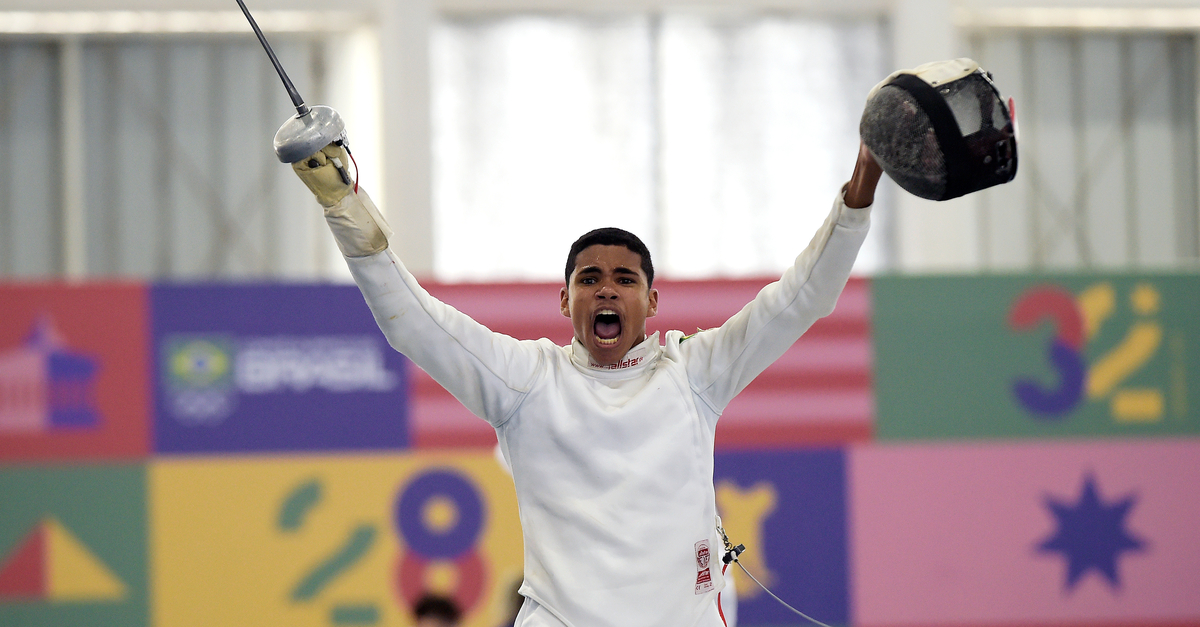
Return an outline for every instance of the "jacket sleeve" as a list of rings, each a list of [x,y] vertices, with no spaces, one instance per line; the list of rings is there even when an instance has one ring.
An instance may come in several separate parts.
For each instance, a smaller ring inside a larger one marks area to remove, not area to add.
[[[764,287],[752,301],[718,328],[702,331],[685,339],[679,346],[693,391],[718,415],[740,391],[787,350],[818,319],[831,313],[849,277],[852,266],[868,231],[870,208],[854,209],[846,207],[840,192],[831,212],[808,246],[779,280]]]
[[[374,255],[346,259],[351,272],[378,324],[390,345],[423,369],[476,415],[496,426],[505,423],[532,385],[543,358],[536,342],[517,340],[509,336],[493,332],[464,314],[431,296],[416,280],[389,248]]]

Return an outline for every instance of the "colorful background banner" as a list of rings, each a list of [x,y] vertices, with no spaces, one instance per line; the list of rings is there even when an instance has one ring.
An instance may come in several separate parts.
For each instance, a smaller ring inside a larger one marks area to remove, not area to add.
[[[386,344],[355,286],[266,285],[26,285],[0,289],[0,617],[1,625],[411,625],[409,606],[423,592],[447,593],[466,608],[466,627],[497,627],[509,614],[521,571],[521,538],[512,483],[494,458],[495,433]],[[895,278],[851,281],[832,315],[822,320],[731,404],[718,426],[714,482],[720,511],[746,566],[784,599],[827,624],[872,627],[1200,627],[1200,536],[1199,415],[1192,406],[1200,354],[1200,281],[1185,275]],[[569,343],[570,322],[558,314],[558,284],[434,285],[430,291],[500,333]],[[650,331],[715,327],[750,300],[766,280],[659,283],[661,314],[649,320]],[[733,568],[741,627],[778,627],[804,624]],[[81,458],[128,465],[76,466]]]
[[[227,286],[196,285],[152,287],[154,370],[157,390],[155,432],[156,449],[163,452],[181,452],[400,449],[408,443],[406,360],[386,344],[356,286],[249,285]]]
[[[156,597],[152,623],[159,627],[208,627],[214,625],[287,625],[295,627],[341,625],[411,625],[410,604],[425,590],[453,596],[464,610],[466,627],[495,627],[508,610],[509,592],[521,577],[522,545],[512,481],[488,450],[475,453],[340,457],[230,458],[215,460],[163,460],[150,465],[152,574]]]
[[[1106,436],[1117,437],[1200,433],[1200,405],[1190,399],[1189,390],[1200,389],[1200,282],[1192,275],[1099,276],[881,278],[873,282],[878,437],[884,439]]]
[[[149,451],[148,313],[145,287],[129,284],[94,284],[82,286],[48,285],[0,286],[0,460],[137,459]]]
[[[969,444],[951,446],[908,444],[853,448],[849,458],[854,623],[868,627],[989,625],[1200,625],[1200,558],[1199,439],[1179,441]]]
[[[147,624],[148,607],[144,469],[139,465],[110,465],[45,468],[0,468],[0,576],[0,624],[13,626],[52,625],[138,626]]]

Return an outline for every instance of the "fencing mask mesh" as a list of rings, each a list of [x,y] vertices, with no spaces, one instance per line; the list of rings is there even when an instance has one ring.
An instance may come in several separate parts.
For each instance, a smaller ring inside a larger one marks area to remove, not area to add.
[[[923,65],[913,70],[897,72],[881,83],[871,92],[860,124],[860,136],[884,171],[902,188],[917,196],[933,200],[946,200],[1010,181],[1015,177],[1017,166],[1015,123],[990,76],[968,58]]]

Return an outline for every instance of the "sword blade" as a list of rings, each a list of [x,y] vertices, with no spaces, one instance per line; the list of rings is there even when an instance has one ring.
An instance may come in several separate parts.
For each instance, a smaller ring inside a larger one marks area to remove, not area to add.
[[[309,109],[289,78],[257,23],[242,0],[236,0],[239,6],[246,17],[283,83],[300,117],[309,114]]]

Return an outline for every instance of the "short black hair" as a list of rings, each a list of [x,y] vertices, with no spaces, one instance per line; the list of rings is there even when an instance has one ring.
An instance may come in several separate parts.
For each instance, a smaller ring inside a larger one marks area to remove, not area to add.
[[[457,623],[461,613],[458,606],[452,599],[434,594],[425,594],[417,601],[413,608],[413,613],[416,618],[429,617],[441,618],[451,623]]]
[[[594,245],[607,245],[622,246],[639,255],[641,259],[641,267],[647,278],[648,286],[652,286],[654,275],[654,271],[650,253],[645,244],[634,234],[619,228],[611,227],[606,227],[593,230],[583,235],[574,242],[570,249],[565,268],[565,282],[569,285],[571,275],[575,268],[578,254],[585,249]]]

